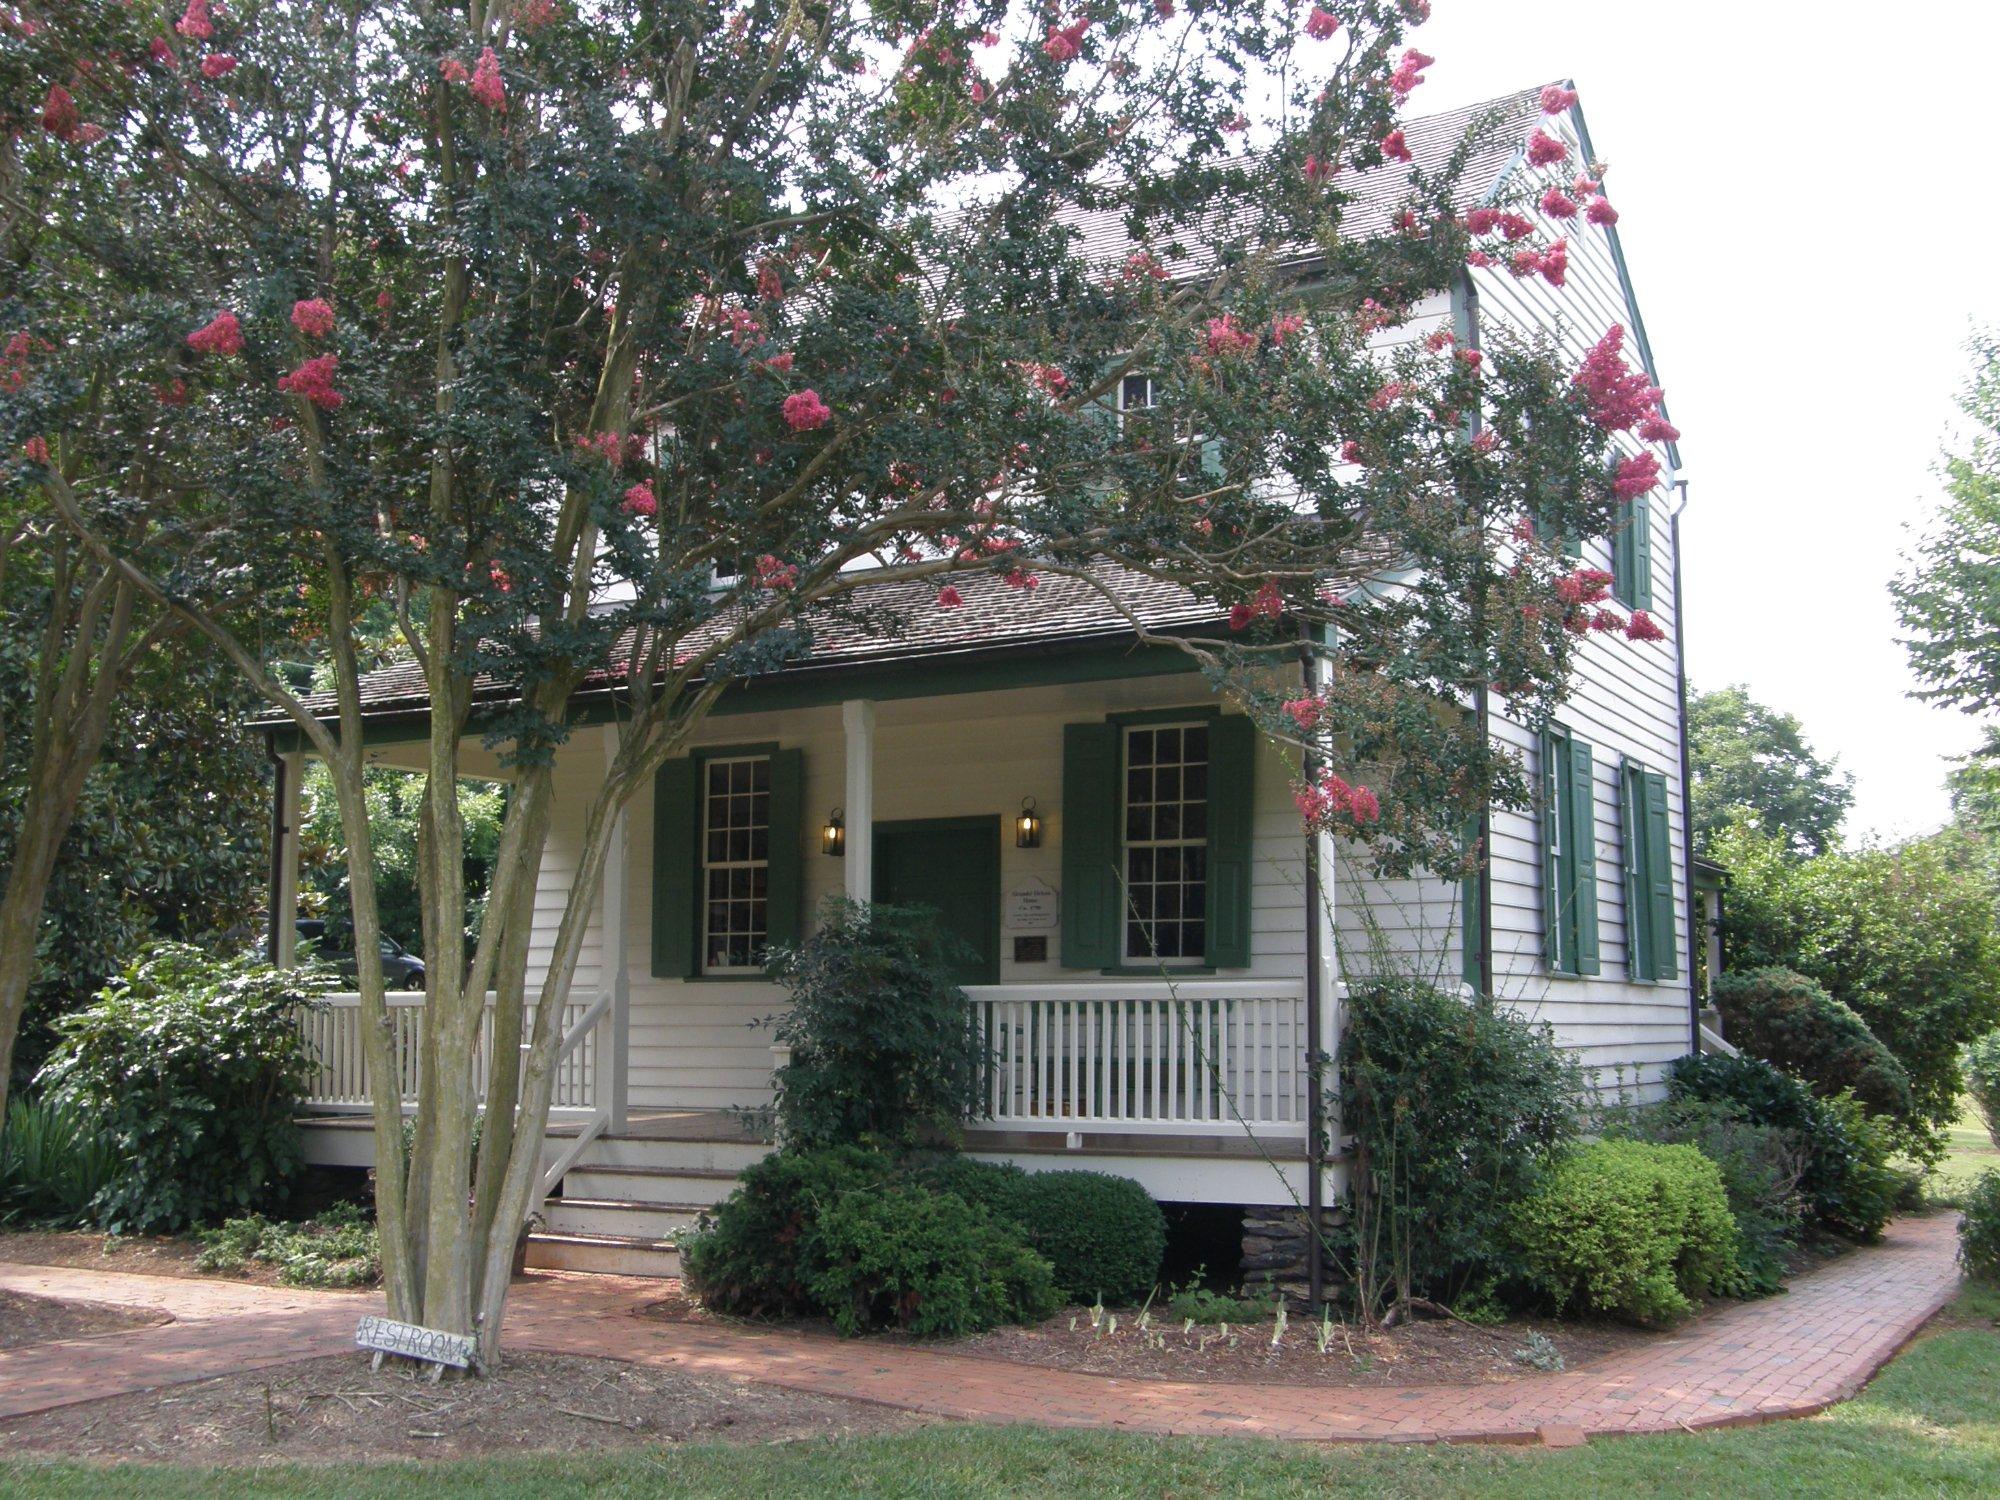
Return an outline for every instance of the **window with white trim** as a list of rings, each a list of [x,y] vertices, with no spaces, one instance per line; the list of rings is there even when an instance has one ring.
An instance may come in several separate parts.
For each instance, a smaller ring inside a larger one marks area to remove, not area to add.
[[[1205,959],[1207,943],[1209,725],[1205,722],[1132,725],[1125,729],[1123,802],[1125,958],[1132,963],[1199,963]]]
[[[761,755],[711,759],[703,764],[702,871],[702,972],[729,973],[761,968],[769,938],[768,890],[769,886],[771,758]]]

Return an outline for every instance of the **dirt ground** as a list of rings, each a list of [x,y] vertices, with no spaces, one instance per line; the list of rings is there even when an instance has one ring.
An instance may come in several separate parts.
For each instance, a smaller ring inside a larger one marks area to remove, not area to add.
[[[433,1386],[400,1361],[373,1372],[365,1355],[340,1355],[72,1406],[0,1422],[0,1453],[221,1464],[290,1461],[333,1464],[396,1458],[440,1458],[704,1440],[771,1443],[829,1435],[862,1435],[918,1425],[925,1419],[874,1405],[586,1357],[525,1353],[510,1357],[499,1373],[486,1379],[450,1377]]]
[[[1072,1371],[1141,1379],[1210,1380],[1351,1387],[1414,1384],[1472,1384],[1534,1376],[1546,1372],[1515,1357],[1536,1333],[1551,1341],[1566,1369],[1662,1338],[1661,1333],[1619,1325],[1518,1318],[1490,1329],[1448,1321],[1420,1321],[1371,1335],[1335,1320],[1322,1352],[1318,1320],[1292,1318],[1275,1346],[1273,1321],[1222,1328],[1153,1319],[1142,1329],[1135,1309],[1120,1310],[1114,1329],[1108,1316],[1094,1328],[1089,1309],[1071,1309],[1035,1327],[1004,1327],[959,1340],[907,1340],[918,1347]],[[662,1282],[665,1296],[643,1308],[643,1315],[673,1321],[735,1323],[698,1305],[673,1282]],[[792,1323],[791,1329],[836,1338],[830,1325]],[[904,1340],[892,1332],[873,1335],[884,1342]]]
[[[83,1301],[55,1299],[0,1289],[0,1350],[54,1341],[79,1338],[160,1324],[170,1320],[164,1312]]]
[[[0,1261],[82,1269],[209,1279],[223,1279],[278,1286],[277,1267],[263,1262],[249,1261],[237,1272],[210,1272],[197,1269],[194,1263],[202,1248],[194,1239],[164,1236],[115,1237],[89,1231],[0,1231]]]

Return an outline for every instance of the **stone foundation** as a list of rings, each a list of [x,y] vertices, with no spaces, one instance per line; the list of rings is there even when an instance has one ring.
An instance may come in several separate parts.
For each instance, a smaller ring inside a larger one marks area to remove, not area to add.
[[[1271,1285],[1284,1294],[1289,1305],[1302,1308],[1307,1305],[1308,1288],[1307,1253],[1310,1235],[1304,1209],[1246,1206],[1243,1221],[1241,1272],[1245,1291],[1259,1291]]]

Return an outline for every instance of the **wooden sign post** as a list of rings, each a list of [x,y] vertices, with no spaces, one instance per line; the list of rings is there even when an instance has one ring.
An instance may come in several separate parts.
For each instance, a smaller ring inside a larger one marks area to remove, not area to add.
[[[443,1366],[447,1365],[462,1369],[472,1366],[477,1355],[474,1337],[429,1329],[370,1315],[362,1318],[356,1332],[356,1347],[373,1351],[377,1368],[386,1353]]]

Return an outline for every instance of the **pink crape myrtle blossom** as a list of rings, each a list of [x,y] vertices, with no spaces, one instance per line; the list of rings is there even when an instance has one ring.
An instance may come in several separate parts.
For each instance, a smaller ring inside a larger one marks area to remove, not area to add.
[[[1316,185],[1330,180],[1335,170],[1333,163],[1330,159],[1323,159],[1315,154],[1308,154],[1303,167],[1303,174],[1307,182]]]
[[[1544,214],[1557,219],[1570,219],[1578,214],[1578,205],[1558,187],[1550,187],[1539,201],[1539,207]]]
[[[1408,162],[1413,159],[1407,144],[1403,129],[1399,127],[1390,132],[1381,142],[1381,149],[1387,159],[1395,161]]]
[[[1591,418],[1604,431],[1626,431],[1655,411],[1663,391],[1647,381],[1643,374],[1628,367],[1622,356],[1625,331],[1621,325],[1613,325],[1587,355],[1573,379],[1589,405]]]
[[[1649,642],[1663,640],[1666,634],[1645,610],[1634,610],[1625,626],[1625,633],[1628,639],[1635,642]]]
[[[1205,347],[1210,354],[1220,357],[1244,356],[1254,352],[1258,346],[1257,334],[1238,327],[1233,314],[1225,314],[1207,321],[1204,339]]]
[[[1325,830],[1346,820],[1358,825],[1371,824],[1380,820],[1380,805],[1376,795],[1368,788],[1352,784],[1329,770],[1316,783],[1299,784],[1294,793],[1295,805],[1307,826],[1316,830]]]
[[[1621,459],[1615,469],[1613,481],[1614,492],[1621,501],[1629,501],[1647,493],[1656,487],[1660,478],[1660,461],[1651,451]]]
[[[205,41],[214,35],[209,0],[188,0],[183,16],[176,24],[175,29],[181,36],[190,40]]]
[[[1657,411],[1641,420],[1637,428],[1638,437],[1647,442],[1677,442],[1682,434],[1677,427]]]
[[[789,426],[798,433],[825,426],[831,419],[831,410],[821,399],[815,390],[808,389],[788,396],[782,406],[782,415]]]
[[[1310,732],[1318,722],[1325,706],[1321,699],[1309,696],[1287,701],[1282,705],[1283,711],[1293,719],[1301,732]]]
[[[962,594],[955,586],[945,585],[939,589],[936,599],[936,606],[941,609],[955,609],[963,605],[964,601]]]
[[[1087,17],[1076,21],[1066,27],[1051,27],[1042,45],[1043,53],[1058,63],[1065,63],[1080,55],[1081,43],[1091,24]]]
[[[70,141],[78,134],[81,122],[79,112],[69,91],[57,83],[49,88],[40,119],[44,131],[59,140]]]
[[[294,303],[290,316],[293,325],[304,335],[315,338],[324,337],[332,331],[335,321],[333,309],[324,299],[300,299]]]
[[[344,403],[344,396],[333,388],[338,357],[330,354],[309,359],[276,382],[279,389],[298,396],[319,409],[331,411],[339,408]]]
[[[470,94],[477,102],[497,113],[506,111],[506,94],[496,54],[493,47],[483,48],[473,71],[469,87]]]
[[[1612,575],[1600,569],[1578,568],[1556,582],[1555,589],[1556,595],[1564,604],[1575,607],[1595,604],[1606,598],[1614,581]]]
[[[465,83],[469,78],[470,74],[464,62],[456,57],[448,56],[441,60],[439,71],[447,83]]]
[[[1259,588],[1250,601],[1232,606],[1229,616],[1230,629],[1238,631],[1246,629],[1257,618],[1280,619],[1284,612],[1284,601],[1275,583],[1268,581]]]
[[[1391,88],[1399,98],[1405,97],[1424,81],[1423,71],[1434,63],[1435,59],[1417,49],[1407,49],[1389,81]]]
[[[1566,160],[1568,156],[1567,143],[1538,128],[1530,137],[1527,146],[1527,158],[1530,164],[1538,167],[1552,165]]]
[[[1298,314],[1285,314],[1274,316],[1272,324],[1272,341],[1275,346],[1282,347],[1292,335],[1298,333],[1306,325],[1303,316]]]
[[[238,65],[238,60],[234,55],[218,53],[205,56],[199,66],[203,77],[212,81],[221,79],[233,71]]]
[[[29,438],[22,448],[23,456],[30,462],[45,466],[49,465],[51,461],[50,449],[45,438],[39,434]]]
[[[224,311],[217,314],[209,323],[187,335],[185,342],[197,352],[227,357],[240,353],[244,345],[239,319],[233,312]]]
[[[1305,25],[1306,34],[1316,40],[1325,40],[1333,36],[1338,29],[1339,23],[1337,18],[1316,4],[1309,15]]]
[[[178,58],[174,51],[170,42],[164,37],[154,37],[149,46],[149,59],[153,65],[171,68],[178,65]]]
[[[754,566],[754,576],[759,586],[774,590],[790,590],[796,586],[798,575],[798,567],[783,562],[774,555],[766,554],[758,557]]]
[[[1589,201],[1585,211],[1587,219],[1593,224],[1605,227],[1610,227],[1618,222],[1619,214],[1606,197],[1596,196]]]
[[[1552,83],[1541,90],[1540,101],[1543,112],[1549,115],[1559,115],[1573,107],[1577,101],[1577,92]]]
[[[651,518],[658,513],[658,501],[649,483],[642,481],[634,484],[625,491],[622,499],[621,508],[626,514]]]

